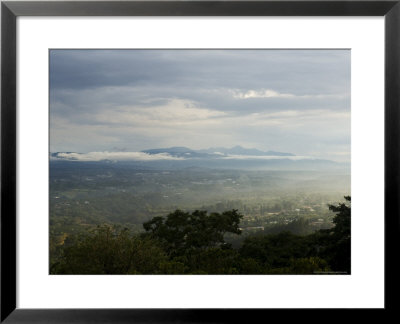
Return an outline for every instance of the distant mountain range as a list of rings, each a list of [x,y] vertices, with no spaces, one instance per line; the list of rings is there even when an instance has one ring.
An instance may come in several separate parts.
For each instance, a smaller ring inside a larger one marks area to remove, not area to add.
[[[237,155],[246,156],[279,156],[283,157],[288,156],[296,156],[291,153],[287,153],[272,151],[262,151],[257,149],[251,148],[244,148],[240,146],[236,146],[231,148],[226,148],[220,147],[197,150],[193,150],[189,148],[185,147],[175,147],[154,149],[144,150],[141,152],[153,155],[156,154],[164,153],[168,154],[172,156],[186,158],[217,158],[223,156]]]
[[[295,155],[291,153],[287,153],[272,151],[262,151],[257,149],[251,148],[250,149],[241,147],[242,146],[234,146],[236,147],[228,148],[219,147],[215,148],[211,148],[204,150],[199,150],[198,152],[212,153],[216,153],[216,152],[228,155],[241,155],[262,156],[295,156]]]
[[[70,161],[75,161],[77,167],[85,165],[88,167],[95,164],[115,164],[116,167],[125,167],[141,169],[162,170],[174,170],[188,168],[229,169],[258,170],[350,170],[350,163],[340,163],[329,160],[301,156],[297,156],[291,153],[287,153],[271,151],[263,151],[252,148],[244,148],[240,146],[236,146],[231,148],[218,147],[199,150],[195,150],[185,147],[175,147],[152,149],[144,150],[140,152],[91,152],[87,153],[65,152],[54,152],[49,155],[52,162],[59,162],[70,163]]]

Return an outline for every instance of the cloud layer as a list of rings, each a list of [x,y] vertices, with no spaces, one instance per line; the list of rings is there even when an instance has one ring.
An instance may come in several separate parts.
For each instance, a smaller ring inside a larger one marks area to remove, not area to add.
[[[153,154],[149,154],[142,152],[110,152],[106,151],[104,152],[100,152],[78,153],[72,152],[66,153],[62,152],[57,154],[57,156],[52,159],[59,160],[89,161],[115,160],[118,161],[147,161],[170,160],[181,160],[184,158],[176,157],[172,156],[166,153]]]
[[[173,156],[167,153],[150,154],[142,152],[111,152],[106,151],[102,152],[90,152],[86,153],[64,152],[57,153],[57,156],[52,157],[53,160],[85,161],[89,162],[109,160],[114,161],[158,161],[162,160],[177,161],[182,160],[199,159],[190,157],[186,158]],[[224,154],[216,152],[216,154],[221,156],[216,159],[241,160],[269,160],[284,159],[295,160],[314,159],[310,157],[300,156],[266,156],[240,155]]]
[[[119,149],[134,152],[156,147],[184,146],[196,149],[212,147],[230,147],[238,145],[266,150],[289,152],[302,156],[313,156],[348,161],[350,157],[350,51],[346,50],[51,50],[50,56],[50,151],[103,152]]]

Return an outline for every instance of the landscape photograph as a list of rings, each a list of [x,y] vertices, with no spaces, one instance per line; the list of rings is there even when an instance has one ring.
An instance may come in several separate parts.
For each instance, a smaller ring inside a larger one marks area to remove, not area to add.
[[[351,50],[342,49],[50,49],[49,57],[49,275],[351,275]]]

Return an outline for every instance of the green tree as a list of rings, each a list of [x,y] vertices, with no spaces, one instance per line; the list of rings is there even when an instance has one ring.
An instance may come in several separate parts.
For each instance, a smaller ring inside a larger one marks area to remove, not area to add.
[[[160,241],[165,250],[172,256],[177,256],[186,254],[194,250],[205,249],[215,247],[220,247],[226,245],[224,235],[227,233],[241,234],[239,227],[239,223],[243,216],[236,210],[227,211],[222,213],[214,213],[208,214],[207,211],[201,211],[197,210],[192,213],[185,212],[177,209],[175,212],[169,214],[166,218],[160,217],[155,217],[151,220],[143,224],[144,229],[148,232],[151,237]]]
[[[289,267],[290,265],[291,259],[304,258],[309,256],[310,252],[310,248],[308,244],[308,238],[303,236],[299,236],[286,231],[276,234],[260,235],[247,237],[244,241],[239,251],[242,258],[247,259],[254,259],[265,268],[270,269],[276,268]]]
[[[332,231],[336,237],[337,237],[341,240],[350,240],[351,232],[351,196],[345,196],[346,203],[340,203],[337,205],[329,205],[329,209],[335,213],[337,213],[333,220],[335,227],[332,228]]]
[[[326,261],[318,257],[307,257],[309,258],[304,258],[290,259],[288,266],[283,268],[276,268],[269,271],[270,274],[311,274],[322,273],[330,271],[328,264]]]
[[[168,260],[163,250],[158,246],[156,242],[147,237],[132,236],[126,228],[121,229],[115,226],[107,225],[101,225],[88,233],[69,246],[64,249],[64,253],[58,264],[53,265],[51,270],[53,274],[142,274],[161,273],[161,269],[165,267],[165,264]]]
[[[320,255],[327,260],[334,271],[342,271],[351,274],[351,196],[345,196],[345,202],[334,205],[329,205],[329,209],[336,214],[333,219],[334,227],[327,230],[322,230],[317,234],[319,243],[321,247]]]
[[[212,247],[205,249],[198,249],[194,250],[190,253],[174,258],[174,260],[179,260],[186,265],[186,269],[185,273],[192,274],[237,274],[239,271],[237,267],[237,259],[238,255],[236,250],[229,248]]]
[[[345,271],[349,273],[351,272],[351,199],[350,195],[345,197],[346,202],[338,204],[337,206],[331,205],[329,207],[336,215],[333,220],[333,222],[335,225],[332,229],[332,234],[334,246],[330,248],[332,253],[331,263],[332,267],[338,271]]]

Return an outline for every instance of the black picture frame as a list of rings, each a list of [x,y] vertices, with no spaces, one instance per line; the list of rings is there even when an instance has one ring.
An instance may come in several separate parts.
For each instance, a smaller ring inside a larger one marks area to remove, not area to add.
[[[12,323],[156,323],[238,322],[247,318],[250,322],[267,320],[265,316],[278,312],[282,321],[288,316],[282,310],[206,309],[42,309],[17,309],[16,272],[16,192],[17,188],[16,175],[16,112],[16,17],[21,16],[385,16],[385,22],[385,308],[375,310],[381,321],[383,313],[396,312],[399,281],[395,265],[398,253],[400,221],[399,215],[400,205],[399,185],[400,177],[399,167],[400,155],[400,0],[344,1],[292,1],[261,0],[261,1],[96,1],[2,1],[1,6],[1,245],[1,322]],[[309,316],[308,311],[302,310],[292,310],[300,316]],[[330,313],[329,319],[336,318],[336,310],[325,310]],[[373,315],[368,311],[368,318]],[[326,320],[318,316],[318,320]]]

